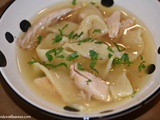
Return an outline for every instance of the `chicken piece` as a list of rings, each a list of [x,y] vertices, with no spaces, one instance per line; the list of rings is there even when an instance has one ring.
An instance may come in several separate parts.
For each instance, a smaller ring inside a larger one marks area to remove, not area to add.
[[[118,34],[121,24],[120,20],[121,12],[120,11],[117,11],[113,12],[113,14],[108,18],[107,18],[106,22],[109,28],[109,37],[111,38],[115,38]]]
[[[121,23],[120,32],[119,32],[121,36],[124,32],[125,30],[126,29],[132,27],[134,24],[134,20],[130,18],[127,19],[122,21]]]
[[[35,38],[38,32],[43,28],[51,24],[51,23],[54,24],[61,18],[72,12],[75,9],[67,8],[66,9],[62,9],[62,10],[55,11],[45,16],[41,19],[34,25],[28,29],[27,33],[22,37],[22,39],[17,40],[17,44],[20,48],[25,49],[31,49],[35,48],[35,47],[37,44],[37,40]]]
[[[94,98],[98,100],[99,100],[103,101],[108,102],[112,100],[110,93],[110,89],[108,83],[90,73],[86,71],[81,71],[77,69],[77,63],[72,65],[71,64],[70,69],[71,77],[73,78],[77,87],[82,90],[85,91],[89,98],[93,97]]]

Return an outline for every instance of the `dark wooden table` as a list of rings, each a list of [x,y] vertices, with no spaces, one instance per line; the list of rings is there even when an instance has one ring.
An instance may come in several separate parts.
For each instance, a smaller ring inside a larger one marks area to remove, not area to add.
[[[14,93],[5,81],[1,74],[0,75],[0,116],[5,115],[10,115],[27,116],[31,116],[31,120],[37,120],[35,119],[42,120],[57,120],[57,119],[50,116],[38,110],[32,106],[27,103]],[[146,105],[139,109],[129,114],[119,118],[116,119],[118,120],[130,120],[134,119],[139,120],[160,120],[160,95],[158,95],[151,101]],[[0,16],[5,9],[9,3],[8,2],[12,0],[6,0],[7,3],[2,7],[0,9]]]

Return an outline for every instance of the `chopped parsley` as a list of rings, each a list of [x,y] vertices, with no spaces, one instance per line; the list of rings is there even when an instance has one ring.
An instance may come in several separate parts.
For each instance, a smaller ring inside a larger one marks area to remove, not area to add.
[[[127,53],[124,53],[122,57],[121,56],[121,60],[123,64],[127,64],[129,66],[133,63],[131,62],[130,61]]]
[[[70,32],[70,34],[68,36],[69,40],[70,39],[73,37],[74,31]]]
[[[89,79],[86,81],[86,82],[88,86],[90,82],[93,82],[91,81],[93,80]]]
[[[37,38],[38,42],[37,40],[38,44],[40,44],[42,40],[42,36],[39,35]]]
[[[91,59],[92,60],[98,60],[98,53],[93,50],[91,50],[89,51]]]
[[[69,24],[66,24],[62,29],[62,31],[66,28],[67,28]]]
[[[95,33],[99,33],[103,32],[99,29],[95,29],[93,32],[93,34]]]
[[[33,57],[32,56],[32,61],[29,61],[28,64],[31,65],[37,62],[37,60]]]
[[[113,41],[114,46],[115,45],[119,52],[121,52],[125,50],[125,48],[121,49],[120,49],[119,45],[115,42]]]
[[[84,34],[83,30],[80,34],[77,34],[77,33],[73,35],[72,39],[73,37],[73,39],[77,39],[83,35]]]
[[[109,60],[113,55],[109,53],[108,56]]]
[[[96,72],[97,73],[99,72],[94,68],[96,63],[96,60],[98,60],[98,53],[97,53],[93,50],[91,50],[89,51],[91,60],[90,68]]]
[[[56,43],[60,42],[61,41],[62,41],[63,34],[63,30],[69,25],[67,23],[62,29],[58,29],[59,33],[59,35],[56,35],[54,39],[53,44]]]
[[[57,65],[49,64],[45,64],[46,67],[57,68],[63,66],[67,68],[67,64],[63,62]]]
[[[62,42],[62,36],[60,35],[56,35],[54,39],[53,44],[56,43],[60,42],[61,40]]]
[[[107,50],[112,53],[114,53],[114,52],[110,46],[108,46]]]
[[[82,43],[87,42],[91,40],[91,38],[86,38],[84,39],[79,41],[79,43]]]
[[[94,43],[96,44],[102,44],[102,42],[101,41],[97,41],[97,42]]]
[[[71,61],[79,57],[78,54],[78,52],[77,51],[69,55],[66,59],[69,61]]]
[[[58,55],[61,54],[63,52],[63,48],[61,47],[56,48],[58,49],[54,49],[47,51],[49,52],[45,52],[47,53],[45,54],[49,62],[51,62],[53,60],[53,56],[50,54],[54,53],[54,56],[57,58],[64,58],[64,55]]]
[[[76,5],[77,1],[76,0],[72,0],[72,5]]]
[[[77,69],[80,70],[84,70],[84,69],[80,63],[77,63]]]
[[[60,29],[58,29],[60,37],[61,36],[63,36],[63,31]]]
[[[115,58],[113,61],[113,65],[122,64],[122,62],[119,58]]]
[[[145,63],[144,65],[145,62],[142,55],[141,54],[140,58],[142,61],[138,67],[138,71],[141,72],[142,69],[146,68]]]
[[[53,55],[52,57],[51,53],[55,53],[53,54],[56,55],[56,49],[51,49],[53,50],[48,50],[50,51],[46,52],[46,54],[45,54],[49,62],[51,62],[53,59]]]
[[[130,62],[129,58],[127,53],[124,53],[120,59],[119,58],[115,58],[113,61],[113,65],[119,64],[123,64],[123,65],[127,64],[129,66],[134,63]]]

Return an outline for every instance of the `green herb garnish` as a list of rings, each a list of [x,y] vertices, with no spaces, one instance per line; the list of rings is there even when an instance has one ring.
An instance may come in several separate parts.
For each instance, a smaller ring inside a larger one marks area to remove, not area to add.
[[[80,34],[77,34],[77,33],[73,35],[72,39],[73,37],[73,39],[77,39],[83,35],[84,34],[83,30]]]
[[[82,43],[87,42],[91,40],[91,38],[86,38],[84,39],[79,41],[79,43]]]
[[[72,5],[76,5],[77,1],[76,0],[72,0]]]
[[[89,79],[86,81],[87,83],[88,86],[90,82],[93,82],[91,81],[93,80]]]
[[[146,68],[145,63],[144,65],[145,62],[142,55],[141,54],[140,58],[142,61],[138,67],[138,71],[141,72],[142,69]]]
[[[57,68],[63,66],[67,68],[67,64],[63,62],[57,65],[49,64],[45,64],[46,67]]]
[[[129,66],[133,63],[131,62],[130,61],[127,53],[124,53],[120,60],[121,60],[123,64],[127,64]]]
[[[93,50],[91,50],[89,51],[91,59],[92,60],[98,60],[98,53]]]
[[[55,53],[53,54],[56,55],[56,49],[51,49],[53,50],[48,50],[50,51],[46,52],[46,54],[45,54],[49,62],[51,62],[53,59],[53,55],[52,57],[51,53]]]
[[[113,55],[109,53],[108,56],[109,60]]]
[[[91,60],[90,68],[96,72],[97,73],[99,72],[94,68],[96,63],[96,60],[98,60],[98,53],[97,53],[93,50],[91,50],[89,51]]]
[[[84,70],[84,69],[80,63],[77,63],[77,69],[80,70]]]
[[[93,32],[93,34],[95,33],[99,33],[103,32],[99,29],[95,29]]]
[[[108,46],[107,50],[112,53],[114,53],[114,52],[110,46]]]
[[[119,52],[121,52],[125,50],[125,48],[121,49],[120,49],[118,44],[117,43],[113,41],[114,46],[115,45]]]
[[[115,58],[113,61],[113,65],[119,64],[123,64],[123,65],[127,64],[129,66],[134,63],[130,62],[129,58],[127,53],[124,53],[120,59],[119,58]]]
[[[67,28],[69,24],[66,24],[62,29],[62,31],[66,28]]]
[[[61,40],[62,42],[62,36],[60,35],[56,35],[54,39],[53,44],[56,43],[60,42]]]
[[[31,65],[37,62],[39,62],[33,57],[32,56],[32,61],[29,61],[28,64]]]
[[[102,44],[102,42],[101,41],[97,41],[97,42],[94,43],[96,44]]]
[[[48,52],[46,52],[46,54],[45,54],[49,62],[51,62],[53,60],[53,56],[51,54],[54,53],[54,55],[56,58],[64,58],[64,56],[63,55],[59,55],[61,53],[63,52],[63,48],[62,47],[60,47],[56,49],[49,50]],[[58,56],[59,55],[59,56]]]
[[[40,44],[42,40],[42,36],[38,36],[37,38],[38,42],[38,44]]]
[[[69,39],[71,39],[74,33],[74,31],[70,32],[70,34],[68,36]]]
[[[78,54],[78,52],[77,51],[69,55],[66,59],[69,61],[71,61],[79,57]]]

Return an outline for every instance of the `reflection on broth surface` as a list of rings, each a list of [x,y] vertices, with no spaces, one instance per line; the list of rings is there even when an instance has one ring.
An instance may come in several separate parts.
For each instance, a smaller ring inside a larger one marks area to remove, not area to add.
[[[155,63],[155,53],[153,39],[149,32],[139,20],[134,16],[121,8],[116,6],[109,8],[104,7],[97,3],[95,4],[88,2],[72,4],[67,2],[67,3],[60,4],[43,10],[36,15],[32,21],[32,27],[30,27],[28,31],[20,36],[17,42],[18,46],[17,51],[18,63],[22,76],[25,81],[34,92],[47,101],[62,107],[68,110],[74,110],[84,112],[91,112],[101,110],[111,110],[132,98],[146,83],[150,77],[145,71],[147,66]],[[72,108],[74,109],[68,109],[68,107]]]

